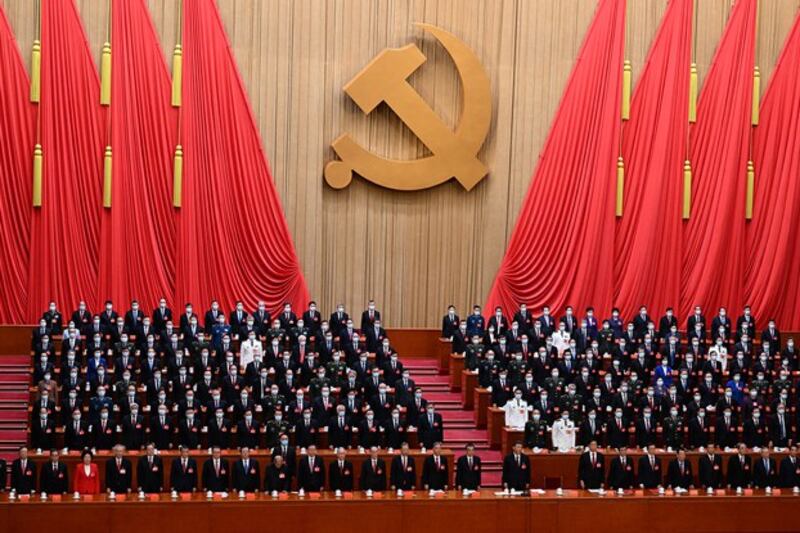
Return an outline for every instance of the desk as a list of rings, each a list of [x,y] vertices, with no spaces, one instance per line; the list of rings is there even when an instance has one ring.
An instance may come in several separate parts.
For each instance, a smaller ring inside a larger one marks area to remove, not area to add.
[[[451,354],[449,360],[449,386],[451,392],[460,392],[462,383],[461,376],[465,366],[465,356],[462,354]]]
[[[502,430],[505,426],[505,412],[503,409],[496,407],[488,407],[487,430],[489,438],[490,449],[500,449],[502,437]]]
[[[347,453],[347,459],[353,463],[353,473],[357,487],[362,464],[369,459],[369,454],[352,451]],[[106,451],[99,451],[95,456],[94,460],[97,464],[101,482],[101,487],[105,487],[105,463],[114,454]],[[169,474],[172,462],[179,457],[179,453],[175,451],[162,451],[160,455],[163,461],[165,475],[164,479],[165,487],[169,484]],[[265,469],[271,462],[271,454],[265,450],[256,450],[251,452],[251,457],[259,462],[261,469],[263,487],[263,474]],[[72,452],[61,456],[61,461],[67,465],[71,483],[75,467],[80,461],[80,454],[76,452]],[[409,453],[415,460],[417,480],[417,486],[421,486],[420,482],[424,460],[431,452],[423,454],[418,450],[413,450]],[[325,466],[326,487],[329,481],[327,474],[329,464],[335,460],[335,455],[332,451],[322,450],[317,453],[323,460]],[[133,476],[132,485],[137,487],[136,470],[136,463],[146,454],[137,452],[129,452],[125,456],[132,461]],[[37,466],[37,475],[48,460],[46,452],[40,455],[32,453],[28,456]],[[202,464],[210,455],[204,451],[190,451],[190,456],[196,459],[198,465],[198,469],[202,469]],[[451,471],[454,475],[455,469],[453,452],[449,450],[443,450],[441,455],[447,459]],[[222,457],[230,461],[236,461],[240,457],[236,450],[222,450]],[[390,454],[385,449],[378,454],[386,463],[387,469],[391,470],[391,459],[398,453]],[[297,461],[301,458],[298,448],[297,453]]]
[[[473,410],[475,403],[474,401],[475,397],[474,389],[478,387],[478,374],[468,370],[462,370],[461,375],[461,391],[462,405],[465,410]]]
[[[75,502],[69,497],[60,502],[41,502],[36,496],[27,502],[8,503],[6,494],[0,497],[0,530],[9,533],[28,533],[36,531],[133,532],[159,531],[200,533],[222,531],[352,532],[419,533],[447,531],[467,531],[477,533],[529,531],[538,532],[613,531],[617,533],[652,531],[657,533],[692,530],[715,531],[787,532],[800,530],[800,497],[787,494],[769,496],[759,493],[747,496],[723,495],[707,496],[703,495],[659,496],[651,492],[618,496],[608,493],[604,497],[577,490],[560,497],[549,491],[544,495],[528,497],[499,497],[490,491],[482,491],[478,498],[465,498],[454,491],[434,500],[419,491],[410,498],[400,500],[388,492],[382,499],[368,499],[361,492],[348,499],[336,499],[332,494],[322,494],[318,500],[291,495],[284,501],[260,493],[252,500],[241,500],[233,494],[226,499],[207,501],[204,495],[196,494],[186,501],[172,501],[169,495],[160,495],[156,501],[138,501],[135,497],[113,503],[100,495],[90,502]]]
[[[479,387],[474,388],[474,417],[476,428],[481,429],[486,428],[487,424],[487,416],[489,407],[491,403],[491,392],[487,389]]]

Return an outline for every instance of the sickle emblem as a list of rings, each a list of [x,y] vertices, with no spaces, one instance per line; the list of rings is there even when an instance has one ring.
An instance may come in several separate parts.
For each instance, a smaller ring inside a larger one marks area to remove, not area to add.
[[[489,78],[474,53],[461,41],[449,32],[428,24],[415,23],[434,36],[450,55],[458,71],[462,88],[462,113],[455,131],[450,130],[406,79],[426,61],[426,57],[414,43],[403,47],[386,49],[379,54],[345,86],[344,90],[366,115],[384,101],[430,151],[432,155],[413,160],[397,160],[380,157],[364,149],[349,134],[344,133],[332,143],[332,147],[341,160],[328,162],[324,172],[325,180],[333,188],[340,189],[349,185],[354,171],[367,180],[387,188],[408,191],[430,188],[455,177],[467,191],[471,189],[488,173],[488,169],[476,156],[488,133],[491,121],[492,107]]]

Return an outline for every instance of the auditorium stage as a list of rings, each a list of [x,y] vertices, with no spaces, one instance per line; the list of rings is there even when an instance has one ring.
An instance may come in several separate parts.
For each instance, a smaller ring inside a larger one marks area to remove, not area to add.
[[[40,502],[37,496],[26,502],[8,502],[8,494],[0,495],[0,531],[10,533],[38,531],[129,532],[166,531],[172,533],[185,531],[195,533],[228,531],[349,532],[421,533],[430,532],[562,532],[599,531],[630,532],[720,531],[781,532],[800,531],[800,497],[787,492],[766,497],[763,492],[740,496],[731,494],[708,496],[701,494],[679,496],[633,493],[620,497],[610,493],[602,496],[572,490],[560,497],[550,490],[545,495],[529,497],[497,497],[492,491],[482,491],[477,498],[466,498],[452,491],[435,500],[420,491],[401,500],[389,492],[381,499],[367,499],[363,493],[356,493],[349,499],[336,499],[332,494],[323,494],[317,499],[293,495],[283,501],[264,494],[255,495],[255,499],[242,501],[236,494],[209,502],[203,494],[194,494],[187,500],[172,501],[169,494],[156,495],[154,500],[138,501],[136,494],[121,501],[111,502],[104,496],[95,497],[91,502],[74,502],[70,495],[59,502]]]

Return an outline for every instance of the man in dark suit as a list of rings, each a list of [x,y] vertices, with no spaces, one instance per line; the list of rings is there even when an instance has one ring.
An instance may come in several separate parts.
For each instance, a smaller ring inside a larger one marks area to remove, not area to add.
[[[458,459],[456,467],[456,474],[455,485],[458,490],[468,489],[469,490],[479,490],[481,486],[482,472],[481,458],[475,455],[475,447],[473,443],[466,444],[466,453]]]
[[[322,459],[317,454],[316,445],[312,444],[307,447],[307,456],[299,459],[298,464],[298,488],[308,492],[320,492],[324,489],[325,479],[325,472]]]
[[[691,465],[687,459],[685,450],[682,449],[677,452],[676,458],[669,462],[667,474],[667,484],[669,488],[676,489],[678,488],[688,490],[694,487],[694,483]]]
[[[589,449],[580,456],[578,470],[578,479],[580,487],[587,490],[596,489],[604,488],[604,458],[603,454],[597,451],[597,440],[592,440],[589,444]]]
[[[423,465],[422,480],[422,484],[426,490],[447,490],[449,482],[449,469],[446,458],[441,455],[441,443],[435,442],[433,446],[433,454],[427,457]]]
[[[530,486],[531,474],[530,462],[528,457],[522,453],[522,442],[516,442],[511,453],[504,457],[502,473],[502,483],[504,489],[515,490],[528,490]]]
[[[164,484],[163,477],[164,476],[162,459],[155,455],[155,445],[151,442],[146,445],[146,453],[144,457],[140,457],[137,463],[137,482],[139,490],[149,493],[153,493],[162,492]]]
[[[66,465],[59,461],[59,454],[58,450],[54,449],[50,451],[50,461],[42,466],[40,477],[40,491],[50,494],[62,494],[69,491],[69,485],[68,474]]]
[[[124,457],[125,447],[118,443],[113,449],[114,456],[110,458],[106,461],[106,474],[105,479],[107,491],[122,494],[130,492],[132,488],[132,466],[131,461]]]
[[[788,455],[782,459],[780,465],[779,478],[778,483],[780,487],[787,488],[791,488],[800,486],[800,463],[797,458],[797,445],[793,444],[789,449]]]
[[[291,477],[288,471],[287,466],[282,455],[273,455],[272,462],[265,470],[264,481],[264,491],[275,494],[289,491],[291,487]]]
[[[4,459],[0,458],[0,493],[4,493],[6,489],[7,479],[7,463]]]
[[[11,489],[16,491],[19,494],[23,494],[35,492],[36,488],[36,465],[28,457],[28,450],[26,446],[19,447],[18,458],[12,462],[11,471]]]
[[[362,312],[361,321],[361,330],[364,331],[368,330],[376,321],[380,323],[381,317],[381,313],[376,309],[375,300],[369,300],[368,304],[368,308]]]
[[[180,452],[180,458],[173,460],[170,472],[170,484],[171,490],[178,492],[194,492],[197,488],[197,465],[194,458],[189,457],[189,449],[186,445],[179,446]]]
[[[638,477],[639,487],[643,489],[652,489],[657,488],[662,485],[662,477],[661,460],[655,454],[655,445],[651,444],[647,447],[646,454],[639,459],[638,472]]]
[[[435,442],[442,442],[444,439],[443,420],[441,415],[435,412],[435,408],[433,404],[429,403],[425,414],[419,417],[418,426],[418,434],[420,445],[426,448],[432,448]]]
[[[414,490],[416,483],[416,474],[415,461],[413,457],[409,455],[409,446],[407,442],[401,443],[400,454],[395,456],[392,460],[391,468],[390,483],[393,490],[401,489],[402,490]]]
[[[751,485],[752,467],[752,462],[750,457],[745,454],[747,449],[744,443],[739,443],[738,448],[738,453],[729,457],[727,468],[727,482],[728,488],[747,488]]]
[[[233,465],[233,474],[232,479],[233,489],[237,491],[253,492],[257,492],[261,486],[260,481],[260,471],[258,462],[250,457],[250,450],[247,446],[243,446],[240,451],[240,458]]]
[[[204,491],[220,492],[227,491],[230,484],[230,474],[228,461],[221,457],[221,450],[219,446],[212,446],[212,456],[204,462],[202,472],[202,485]]]
[[[753,487],[760,488],[775,487],[778,481],[777,472],[777,466],[775,460],[770,457],[770,450],[767,448],[763,448],[759,458],[753,465]]]
[[[722,466],[722,457],[716,453],[716,446],[712,443],[707,446],[706,453],[701,455],[699,459],[698,475],[700,486],[706,489],[711,488],[715,489],[723,487]]]
[[[628,490],[633,488],[635,484],[635,476],[633,466],[633,461],[627,455],[627,447],[621,447],[618,451],[618,455],[612,459],[609,470],[608,479],[608,486],[612,489],[617,490],[621,488]]]
[[[271,451],[271,455],[274,461],[279,454],[282,458],[286,468],[286,472],[288,479],[287,483],[291,484],[291,478],[296,474],[296,448],[289,445],[289,439],[287,433],[280,433],[278,445],[273,447]]]
[[[359,484],[361,490],[382,491],[386,490],[387,478],[387,474],[385,462],[378,455],[378,448],[374,446],[370,450],[370,458],[362,464],[360,479]]]
[[[346,459],[346,449],[340,446],[336,451],[336,460],[332,461],[329,467],[329,481],[330,489],[334,491],[348,492],[352,492],[354,488],[354,469],[352,463]]]
[[[456,312],[455,306],[451,305],[448,306],[447,314],[442,318],[442,328],[441,337],[447,339],[451,339],[458,329],[460,320]]]

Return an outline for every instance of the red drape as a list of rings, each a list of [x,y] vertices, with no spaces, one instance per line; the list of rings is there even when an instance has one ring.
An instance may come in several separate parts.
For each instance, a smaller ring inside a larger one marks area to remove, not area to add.
[[[113,156],[112,208],[105,211],[103,220],[99,286],[102,297],[109,297],[120,305],[125,305],[132,299],[139,299],[146,310],[153,308],[162,296],[172,300],[175,280],[175,218],[172,206],[172,155],[176,139],[177,115],[171,104],[171,82],[159,41],[144,0],[114,1],[112,12],[112,95],[110,108]]]
[[[97,309],[98,292],[97,288],[102,184],[102,161],[104,145],[104,122],[99,103],[99,77],[73,0],[47,0],[42,3],[42,38],[40,128],[44,157],[42,207],[32,212],[31,255],[28,284],[29,289],[28,320],[37,319],[46,307],[49,300],[55,300],[61,309],[74,310],[80,300],[86,300],[92,309]]]
[[[744,304],[745,210],[746,171],[749,151],[751,110],[755,46],[756,0],[739,0],[734,7],[700,94],[697,112],[697,123],[692,127],[690,156],[694,173],[693,180],[691,217],[684,225],[684,248],[682,272],[680,316],[687,317],[695,305],[714,311],[720,306],[726,306],[733,310],[740,310]]]
[[[27,307],[27,275],[29,254],[32,169],[34,134],[34,108],[29,101],[29,82],[14,35],[3,10],[0,5],[0,108],[0,266],[0,323],[18,323],[24,321],[24,314]]]
[[[204,305],[212,298],[218,298],[222,306],[231,306],[238,298],[251,306],[263,298],[274,311],[286,300],[299,309],[308,301],[308,293],[278,195],[273,183],[254,117],[214,0],[193,0],[184,4],[184,62],[183,103],[180,137],[184,150],[183,205],[178,216],[177,299]]]
[[[620,308],[623,317],[632,317],[641,305],[646,305],[655,312],[661,312],[668,306],[678,307],[680,290],[682,227],[681,222],[681,180],[687,145],[689,80],[691,56],[693,0],[671,0],[652,45],[632,99],[630,119],[624,126],[622,151],[625,165],[624,210],[616,225],[615,258],[615,305]]]
[[[548,136],[504,258],[488,298],[487,309],[499,305],[511,313],[521,301],[535,308],[547,304],[557,309],[569,304],[578,306],[594,305],[602,316],[610,311],[613,293],[614,201],[616,166],[619,147],[621,86],[625,22],[625,0],[601,0],[582,46]]]
[[[788,38],[763,99],[761,108],[760,123],[755,132],[754,145],[754,161],[756,169],[756,181],[753,219],[747,227],[748,256],[745,291],[746,301],[752,304],[756,315],[764,320],[774,317],[781,328],[789,330],[800,329],[800,227],[800,121],[800,20],[798,16]]]

